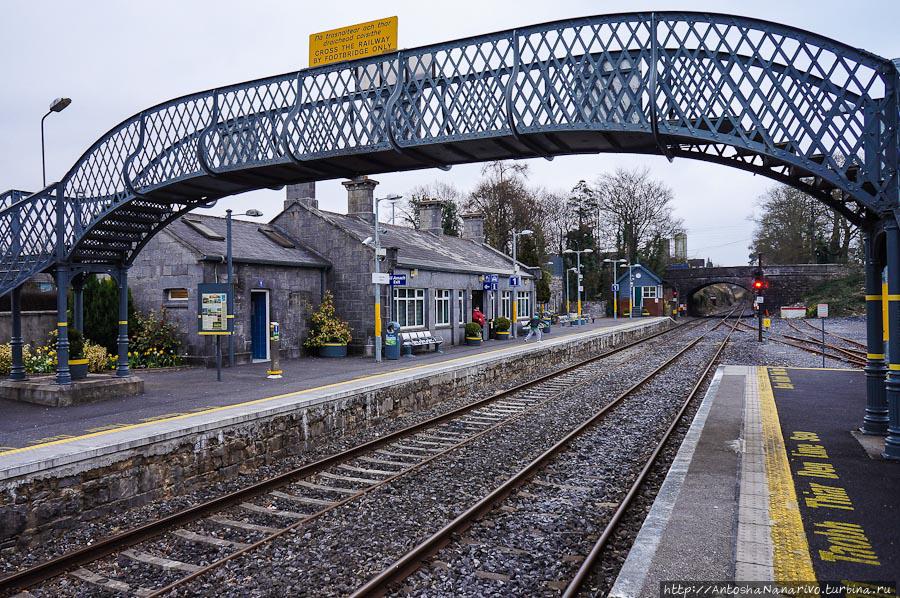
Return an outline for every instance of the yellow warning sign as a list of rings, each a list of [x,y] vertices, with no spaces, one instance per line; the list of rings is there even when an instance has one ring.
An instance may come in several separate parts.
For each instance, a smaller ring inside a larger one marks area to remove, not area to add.
[[[395,51],[397,47],[398,16],[385,18],[309,35],[309,66],[313,67],[368,57]]]

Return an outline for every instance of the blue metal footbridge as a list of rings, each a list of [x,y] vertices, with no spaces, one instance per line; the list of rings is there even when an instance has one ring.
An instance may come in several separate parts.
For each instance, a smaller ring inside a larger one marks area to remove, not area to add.
[[[72,277],[84,272],[109,271],[124,279],[128,266],[149,239],[179,215],[217,199],[250,190],[311,181],[496,160],[608,152],[653,154],[719,163],[763,175],[806,191],[868,231],[873,265],[896,264],[896,294],[900,299],[900,245],[890,250],[899,200],[898,63],[810,32],[772,22],[718,14],[683,12],[643,12],[563,20],[395,52],[372,58],[309,69],[192,94],[149,108],[122,122],[97,140],[59,181],[33,194],[15,190],[0,194],[0,295],[12,292],[38,272],[53,271],[63,294]],[[900,303],[892,303],[891,339],[900,339]],[[61,349],[65,343],[65,326],[60,326]],[[128,374],[126,354],[119,372]]]

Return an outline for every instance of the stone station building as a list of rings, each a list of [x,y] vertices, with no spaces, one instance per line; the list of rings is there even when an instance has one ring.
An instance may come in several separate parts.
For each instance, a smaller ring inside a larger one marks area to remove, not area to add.
[[[284,210],[267,223],[233,220],[233,257],[236,279],[234,326],[237,361],[270,359],[267,335],[269,321],[276,320],[281,324],[283,357],[300,356],[311,310],[317,307],[326,289],[333,292],[337,314],[349,323],[353,336],[351,351],[358,353],[374,341],[373,247],[363,242],[374,234],[373,192],[379,182],[363,176],[343,183],[348,191],[348,214],[340,214],[318,209],[314,184],[288,186]],[[386,249],[380,271],[405,275],[405,286],[382,286],[382,322],[399,321],[402,331],[429,331],[449,344],[463,344],[465,323],[471,321],[473,308],[477,306],[491,319],[501,316],[511,317],[513,300],[521,322],[535,310],[535,277],[541,270],[514,263],[510,257],[484,243],[482,216],[465,215],[462,237],[444,236],[441,225],[442,206],[437,202],[420,203],[420,229],[381,223],[381,246]],[[214,355],[214,340],[197,335],[197,285],[202,282],[225,282],[225,219],[191,213],[169,225],[147,245],[133,265],[129,278],[136,306],[142,310],[165,308],[182,331],[190,354],[207,360]],[[484,290],[488,275],[497,275],[496,290]],[[519,277],[519,286],[512,286],[512,277]]]

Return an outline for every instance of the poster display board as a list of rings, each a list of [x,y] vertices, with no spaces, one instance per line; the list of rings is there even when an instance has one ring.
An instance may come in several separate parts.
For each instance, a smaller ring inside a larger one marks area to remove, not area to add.
[[[231,290],[228,284],[221,283],[203,283],[198,285],[198,331],[200,335],[230,335],[230,324],[227,311],[229,294]]]

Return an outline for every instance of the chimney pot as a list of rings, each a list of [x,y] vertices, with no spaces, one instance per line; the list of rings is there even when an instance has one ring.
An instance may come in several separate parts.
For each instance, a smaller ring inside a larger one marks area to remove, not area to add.
[[[284,209],[288,209],[292,203],[300,203],[311,208],[318,209],[318,202],[316,198],[316,193],[315,182],[286,185],[286,198],[284,204]]]
[[[348,196],[348,215],[358,217],[368,222],[374,226],[375,222],[374,203],[374,190],[379,182],[366,176],[359,176],[347,181],[341,182],[347,190]]]
[[[443,217],[443,202],[436,200],[423,200],[418,203],[419,217],[419,229],[439,235],[443,234],[443,227],[442,223]]]
[[[479,213],[462,214],[463,225],[462,238],[473,241],[479,244],[483,244],[485,239],[484,234],[484,216]]]

